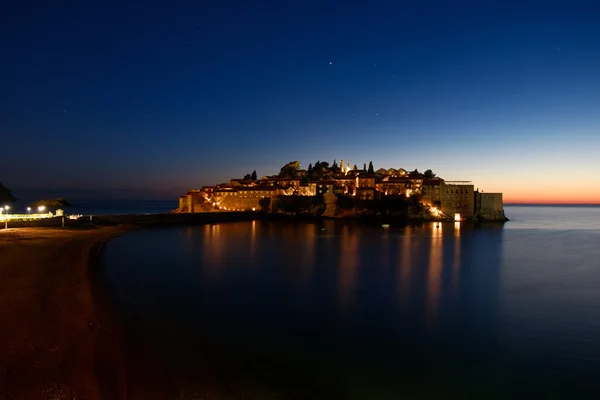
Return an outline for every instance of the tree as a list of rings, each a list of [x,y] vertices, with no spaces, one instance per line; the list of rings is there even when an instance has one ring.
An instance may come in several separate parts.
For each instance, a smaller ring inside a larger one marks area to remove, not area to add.
[[[331,167],[332,172],[337,173],[340,171],[340,166],[339,168],[336,160],[334,160],[333,165]]]
[[[353,169],[353,171],[357,171],[358,169],[357,170],[357,166],[358,165],[354,164]]]
[[[300,162],[298,161],[291,161],[285,165],[281,168],[279,176],[282,177],[286,177],[293,178],[297,175],[296,174],[300,167]]]
[[[310,163],[307,170],[307,176],[310,180],[312,178],[313,174],[313,168],[312,163]]]
[[[271,199],[268,197],[262,197],[264,198],[260,199],[258,203],[261,208],[262,211],[268,211],[271,203]]]
[[[251,175],[251,179],[255,181],[256,179],[257,181],[257,175],[256,170],[254,170]]]
[[[432,179],[437,175],[430,169],[427,170],[423,173],[425,179]]]
[[[366,163],[364,163],[363,168],[364,172],[365,171],[367,170]]]
[[[249,180],[251,179],[251,175],[250,174],[246,174],[245,176],[244,174],[243,180]]]
[[[0,184],[0,201],[3,202],[13,202],[17,201],[17,198],[12,194],[11,190],[6,187],[1,183]]]
[[[371,160],[369,163],[368,170],[368,174],[370,175],[374,175],[374,168]]]

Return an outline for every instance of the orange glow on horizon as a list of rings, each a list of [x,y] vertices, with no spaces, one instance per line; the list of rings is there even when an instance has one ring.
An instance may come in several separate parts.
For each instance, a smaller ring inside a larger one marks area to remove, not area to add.
[[[573,196],[557,197],[547,197],[545,198],[536,196],[526,197],[517,195],[512,197],[507,196],[503,196],[504,198],[503,202],[505,205],[518,204],[536,204],[559,205],[563,204],[566,205],[570,204],[577,205],[600,205],[600,198],[590,196],[586,197],[585,196],[577,197]]]
[[[503,192],[503,204],[600,204],[600,184],[594,172],[578,174],[570,170],[561,170],[550,173],[542,173],[524,172],[520,174],[486,173],[474,181],[475,187],[481,191],[490,193]]]

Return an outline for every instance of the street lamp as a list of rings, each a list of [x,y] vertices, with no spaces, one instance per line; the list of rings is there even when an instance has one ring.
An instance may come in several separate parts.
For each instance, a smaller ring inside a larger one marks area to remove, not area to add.
[[[30,213],[31,211],[31,207],[27,207],[27,212]]]
[[[8,210],[11,208],[7,205],[4,206],[5,212],[5,229],[9,228],[8,227],[7,225],[8,223]]]
[[[45,206],[40,206],[39,205],[38,210],[40,213],[44,211],[45,210]]]

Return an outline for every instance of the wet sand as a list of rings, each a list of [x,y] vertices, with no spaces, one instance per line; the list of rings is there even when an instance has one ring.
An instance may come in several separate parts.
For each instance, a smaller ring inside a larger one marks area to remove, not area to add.
[[[97,260],[104,243],[113,237],[136,229],[129,225],[97,228],[25,228],[0,230],[0,399],[36,399],[107,399],[166,398],[161,392],[160,373],[147,367],[145,371],[139,369],[139,361],[128,359],[127,350],[105,294],[97,279]]]

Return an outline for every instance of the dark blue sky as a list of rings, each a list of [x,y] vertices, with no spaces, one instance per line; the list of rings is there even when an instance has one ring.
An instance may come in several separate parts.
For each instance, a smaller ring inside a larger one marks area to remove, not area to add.
[[[358,166],[373,159],[375,167],[431,168],[445,179],[473,180],[476,185],[517,197],[543,199],[554,194],[548,188],[553,179],[580,179],[584,182],[600,182],[600,30],[600,6],[594,1],[497,1],[417,1],[408,3],[393,1],[217,1],[177,2],[17,2],[0,6],[0,131],[3,153],[0,159],[0,180],[18,193],[19,188],[64,189],[66,195],[74,190],[100,190],[149,197],[175,196],[187,189],[239,177],[256,169],[259,175],[276,173],[285,162],[298,159],[304,167],[317,160],[345,159]],[[600,183],[592,184],[592,200],[600,202]]]

